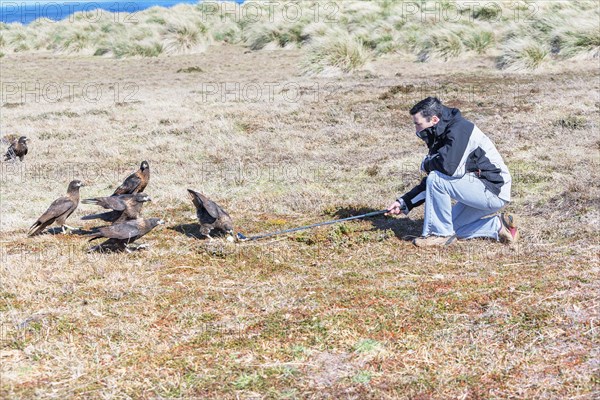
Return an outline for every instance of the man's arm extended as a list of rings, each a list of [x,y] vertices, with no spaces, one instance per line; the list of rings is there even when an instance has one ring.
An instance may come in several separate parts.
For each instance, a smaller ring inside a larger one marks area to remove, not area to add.
[[[401,213],[408,214],[413,208],[421,205],[425,201],[426,181],[427,177],[424,177],[420,183],[408,192],[402,196],[393,203],[388,207],[389,214],[397,215]]]

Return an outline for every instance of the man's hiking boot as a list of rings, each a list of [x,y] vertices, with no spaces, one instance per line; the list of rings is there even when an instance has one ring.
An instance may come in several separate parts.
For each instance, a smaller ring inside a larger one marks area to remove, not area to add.
[[[425,237],[420,237],[413,240],[413,244],[418,247],[431,247],[435,246],[440,247],[448,246],[452,244],[457,240],[456,235],[448,236],[439,236],[432,235]]]
[[[515,243],[518,239],[519,235],[518,230],[516,224],[516,219],[514,215],[509,213],[501,213],[499,217],[500,219],[501,225],[498,233],[499,241],[503,243]]]

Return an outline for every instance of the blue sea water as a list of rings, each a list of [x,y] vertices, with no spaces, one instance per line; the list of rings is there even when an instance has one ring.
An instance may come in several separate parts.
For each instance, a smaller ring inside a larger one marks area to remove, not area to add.
[[[67,18],[72,14],[76,12],[84,12],[96,15],[102,11],[115,12],[135,13],[153,6],[170,7],[181,3],[196,4],[200,0],[168,0],[156,1],[134,0],[125,1],[123,0],[103,0],[89,1],[57,0],[53,1],[41,0],[37,1],[33,0],[0,0],[0,22],[7,23],[11,23],[15,22],[23,24],[27,24],[38,18],[46,18],[58,21]],[[233,0],[240,4],[245,0]]]

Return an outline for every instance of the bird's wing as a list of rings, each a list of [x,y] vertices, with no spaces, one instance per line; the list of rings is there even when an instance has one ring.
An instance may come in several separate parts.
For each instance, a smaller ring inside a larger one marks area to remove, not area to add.
[[[197,216],[201,224],[214,224],[216,220],[218,219],[210,215],[205,208],[201,207],[203,208],[198,209],[197,212]]]
[[[99,228],[98,231],[101,235],[103,237],[115,239],[129,239],[140,235],[140,229],[138,221],[128,221],[130,222],[115,224]]]
[[[139,186],[143,182],[137,174],[132,174],[117,188],[113,194],[114,195],[130,194],[134,193]]]
[[[127,206],[122,196],[101,197],[100,198],[86,199],[82,201],[85,204],[95,204],[102,207],[106,209],[111,209],[117,211],[121,211],[125,210]]]
[[[149,220],[142,220],[140,224],[139,225],[139,234],[138,238],[143,236],[149,232],[156,227],[156,225],[152,225]]]
[[[43,223],[53,218],[56,218],[69,211],[75,204],[72,200],[67,197],[62,197],[55,200],[44,213],[38,219],[39,222]]]
[[[14,144],[11,144],[7,150],[5,154],[6,159],[4,160],[9,160],[15,157],[16,156]]]
[[[189,195],[197,211],[197,216],[199,220],[202,224],[213,224],[219,216],[218,212],[210,203],[214,204],[203,195],[188,188]]]
[[[196,209],[198,210],[203,207],[201,201],[198,196],[198,193],[191,189],[188,189],[188,195],[192,201]]]
[[[209,215],[214,218],[218,218],[219,216],[219,211],[220,207],[218,205],[208,198],[200,193],[196,192],[194,192],[194,194],[202,208],[206,210]]]

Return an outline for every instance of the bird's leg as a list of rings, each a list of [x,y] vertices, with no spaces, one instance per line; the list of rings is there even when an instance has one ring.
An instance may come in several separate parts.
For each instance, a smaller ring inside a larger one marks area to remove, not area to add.
[[[146,244],[141,244],[136,246],[135,249],[136,250],[141,250],[146,249],[150,247],[150,244],[144,243]]]
[[[65,228],[70,231],[74,231],[78,229],[79,228],[76,228],[69,226],[65,224],[64,224],[61,226],[63,235],[64,234],[67,233],[65,230]],[[71,233],[71,232],[67,232],[69,233]]]

